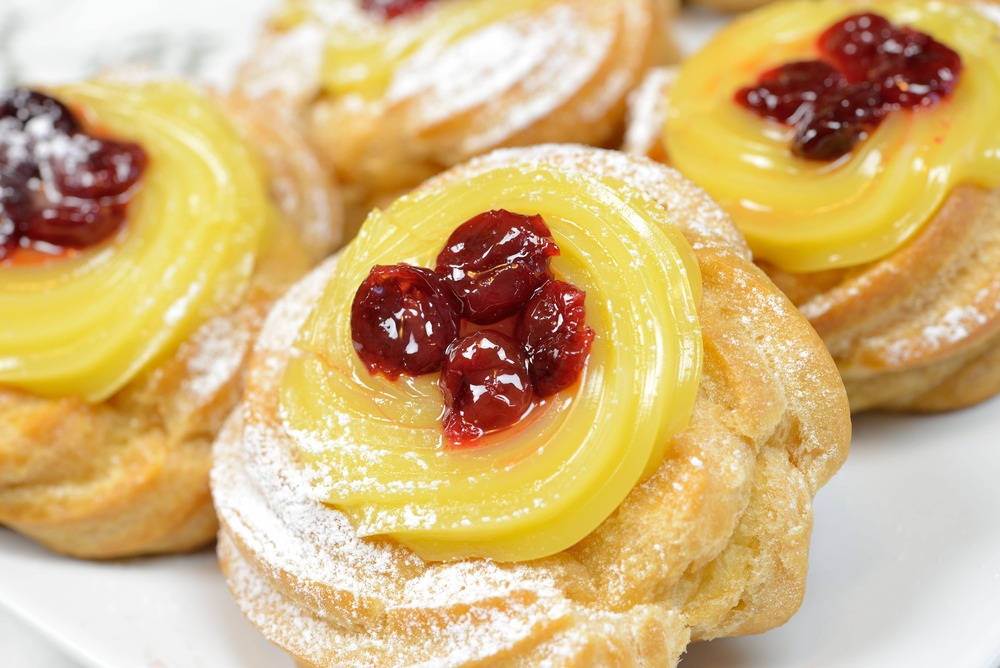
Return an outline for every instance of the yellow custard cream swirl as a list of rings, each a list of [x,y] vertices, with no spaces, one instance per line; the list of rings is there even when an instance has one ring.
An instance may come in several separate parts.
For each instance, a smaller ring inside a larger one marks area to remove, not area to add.
[[[620,181],[543,165],[496,166],[467,180],[424,188],[369,216],[358,238],[343,252],[334,277],[300,334],[296,353],[285,371],[281,396],[282,416],[305,461],[314,467],[326,501],[347,514],[361,535],[390,535],[429,561],[484,556],[503,561],[527,560],[557,553],[582,539],[613,511],[638,481],[658,467],[671,437],[687,425],[700,377],[702,352],[697,313],[701,287],[699,269],[689,245],[660,206]],[[500,208],[524,214],[542,214],[562,252],[551,264],[556,276],[586,290],[587,322],[597,333],[585,371],[577,385],[545,400],[515,427],[486,436],[475,447],[455,448],[446,444],[441,425],[443,402],[436,374],[393,381],[369,374],[352,347],[349,320],[354,293],[373,265],[405,262],[430,268],[450,233],[464,221],[486,211]]]
[[[806,272],[858,265],[885,257],[908,241],[929,221],[956,185],[968,184],[990,189],[1000,185],[1000,29],[966,2],[898,0],[864,3],[839,0],[803,1],[775,4],[735,21],[682,67],[668,103],[665,143],[671,164],[707,190],[728,211],[747,238],[755,256],[791,272]],[[824,29],[850,14],[873,10],[897,24],[913,26],[958,51],[964,68],[951,98],[931,109],[895,112],[849,155],[833,163],[813,162],[796,157],[790,152],[792,129],[764,120],[733,102],[736,90],[755,83],[762,72],[792,61],[818,58],[817,38]]]
[[[43,265],[0,267],[0,384],[45,396],[78,396],[93,403],[106,399],[159,359],[175,350],[208,316],[235,306],[241,299],[272,216],[263,180],[254,156],[215,104],[185,84],[168,81],[136,85],[92,82],[58,88],[53,94],[81,114],[88,124],[116,138],[140,143],[150,160],[121,232],[109,243],[70,258]]]

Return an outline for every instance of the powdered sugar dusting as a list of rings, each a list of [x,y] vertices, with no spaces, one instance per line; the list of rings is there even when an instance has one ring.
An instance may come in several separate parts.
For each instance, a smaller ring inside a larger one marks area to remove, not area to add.
[[[865,343],[866,348],[880,350],[879,361],[901,369],[925,361],[956,347],[962,348],[984,331],[990,331],[994,328],[1000,309],[999,303],[985,304],[982,299],[974,299],[971,303],[950,307],[942,313],[931,311],[917,319],[915,332],[908,336],[901,336],[895,329],[886,335],[870,337]],[[978,295],[988,294],[985,290]]]
[[[761,359],[767,360],[767,367],[759,370],[760,375],[774,379],[768,385],[781,389],[799,431],[798,436],[789,446],[790,454],[815,491],[836,471],[846,454],[846,441],[843,449],[831,448],[827,439],[831,423],[848,413],[845,393],[841,384],[830,380],[839,378],[835,367],[816,337],[812,347],[803,346],[802,328],[809,328],[794,305],[774,287],[759,269],[754,268],[751,272],[734,272],[726,279],[731,281],[734,294],[741,295],[740,316],[745,333],[752,335]],[[733,338],[734,346],[744,346],[744,341]]]
[[[986,316],[973,305],[963,306],[957,306],[950,309],[944,314],[940,320],[924,327],[922,331],[922,337],[938,346],[943,344],[954,343],[968,337],[976,327],[986,322]]]
[[[614,36],[613,27],[618,18],[609,10],[604,21],[587,20],[580,8],[566,3],[555,3],[532,14],[515,15],[508,20],[489,25],[446,48],[426,48],[401,64],[386,95],[389,107],[407,102],[415,108],[421,125],[433,127],[448,119],[475,111],[480,117],[461,140],[459,156],[471,156],[493,147],[547,115],[573,97],[608,59]],[[585,110],[584,123],[601,117],[616,97],[604,95],[594,101],[593,108]],[[518,105],[506,103],[508,93],[518,95]]]
[[[313,95],[318,89],[318,77],[326,36],[324,26],[312,23],[305,23],[292,29],[266,36],[259,48],[268,56],[255,59],[244,67],[240,79],[240,93],[251,99],[265,98],[276,95],[301,103]]]
[[[41,179],[40,184],[37,177],[32,177],[27,183],[29,191],[42,192],[50,203],[56,204],[63,199],[55,183],[53,165],[57,163],[64,172],[71,173],[86,165],[94,154],[102,149],[101,142],[83,133],[68,134],[55,128],[53,116],[42,114],[29,119],[23,126],[19,120],[12,117],[0,119],[0,154],[3,158],[5,172],[13,174],[23,170],[31,171],[37,166]],[[92,185],[93,173],[85,169],[80,185],[87,186]],[[128,164],[117,167],[128,169]]]
[[[405,138],[400,146],[379,144],[380,155],[365,158],[374,164],[414,161],[422,168],[427,160],[452,165],[503,144],[577,138],[598,143],[607,141],[618,125],[626,94],[637,82],[659,31],[650,28],[651,18],[657,15],[650,2],[600,3],[587,0],[552,2],[541,0],[530,11],[516,12],[469,32],[453,42],[431,36],[416,40],[417,48],[395,63],[384,92],[369,100],[359,94],[321,95],[321,66],[326,40],[337,34],[389,37],[394,30],[404,38],[431,31],[434,6],[427,11],[426,27],[421,16],[388,26],[359,10],[355,0],[308,1],[306,20],[293,27],[266,34],[256,59],[245,68],[240,87],[248,97],[283,96],[316,125],[316,135],[322,137],[338,129],[326,127],[331,118],[346,118],[362,127],[378,126],[390,135]],[[363,146],[339,150],[345,155],[364,153]],[[303,108],[315,104],[315,115]],[[342,171],[353,172],[356,167],[345,166]],[[333,143],[351,145],[344,138]]]
[[[640,85],[629,94],[627,128],[622,150],[628,153],[638,155],[651,155],[658,143],[662,142],[666,117],[667,96],[666,92],[673,84],[677,77],[677,68],[656,68],[649,71]]]
[[[187,362],[188,372],[185,382],[189,390],[198,397],[210,397],[216,395],[231,378],[238,374],[250,345],[252,333],[255,329],[240,326],[229,317],[220,317],[211,320],[197,330],[192,340],[195,353]]]
[[[567,144],[563,145],[543,145],[525,148],[499,150],[481,158],[474,159],[461,168],[460,175],[481,173],[499,164],[515,163],[530,172],[545,166],[569,170],[584,170],[599,176],[610,176],[631,184],[635,189],[664,206],[675,224],[679,227],[694,249],[719,248],[737,252],[748,260],[751,254],[745,242],[727,214],[700,188],[685,178],[676,170],[643,157]]]

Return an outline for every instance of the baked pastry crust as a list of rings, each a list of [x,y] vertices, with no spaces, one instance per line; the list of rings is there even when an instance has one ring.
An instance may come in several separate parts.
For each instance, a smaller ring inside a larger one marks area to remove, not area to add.
[[[841,370],[853,411],[881,408],[927,411],[945,411],[973,405],[1000,392],[1000,278],[993,269],[1000,258],[1000,189],[987,190],[972,185],[955,188],[938,211],[915,238],[885,258],[859,266],[793,275],[761,260],[758,264],[800,309],[821,336]],[[672,67],[654,69],[630,99],[630,119],[623,150],[670,164],[662,139],[667,100],[677,71]]]
[[[214,314],[166,360],[140,375],[103,403],[90,404],[76,398],[49,399],[8,388],[0,388],[0,523],[35,539],[55,551],[86,558],[106,558],[190,550],[210,543],[218,529],[208,484],[212,440],[240,396],[245,359],[267,310],[286,288],[340,242],[341,212],[330,177],[291,128],[263,123],[249,108],[233,118],[263,156],[272,196],[286,220],[296,223],[302,242],[286,227],[259,256],[244,301],[230,312]]]
[[[554,0],[481,29],[431,54],[421,53],[400,63],[386,91],[372,100],[355,94],[331,95],[321,85],[321,60],[327,33],[337,27],[360,22],[377,31],[379,22],[365,17],[356,0],[314,0],[308,3],[320,18],[289,29],[279,29],[273,22],[263,34],[252,58],[242,69],[236,89],[241,96],[273,105],[302,120],[312,143],[333,162],[348,204],[349,229],[353,233],[372,206],[384,204],[441,170],[498,147],[555,142],[575,142],[601,146],[617,145],[624,129],[625,99],[649,67],[674,61],[678,56],[666,29],[677,8],[675,0]]]
[[[293,341],[336,266],[334,257],[297,284],[270,314],[255,349],[243,405],[231,417],[216,443],[213,490],[222,526],[218,550],[225,575],[244,613],[273,641],[308,666],[402,666],[431,662],[435,665],[674,665],[689,641],[759,632],[783,623],[798,607],[803,593],[814,493],[843,463],[851,434],[848,407],[840,378],[816,334],[787,299],[750,260],[748,250],[726,215],[701,191],[670,169],[642,159],[593,149],[551,146],[501,151],[446,172],[424,188],[459,181],[492,168],[530,161],[612,177],[640,185],[667,209],[694,249],[705,289],[699,314],[705,347],[703,375],[689,427],[673,439],[664,462],[650,478],[636,486],[610,518],[572,548],[543,559],[513,564],[475,558],[446,563],[424,562],[390,538],[359,538],[344,515],[314,498],[308,474],[281,422],[278,392]]]

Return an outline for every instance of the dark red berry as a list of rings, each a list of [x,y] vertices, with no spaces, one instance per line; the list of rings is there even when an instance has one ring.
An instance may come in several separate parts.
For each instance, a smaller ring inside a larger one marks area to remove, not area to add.
[[[884,104],[900,108],[910,108],[933,105],[950,94],[956,84],[962,68],[961,58],[956,52],[927,35],[905,27],[902,31],[905,45],[898,54],[886,59],[871,70],[870,79],[882,85]]]
[[[468,446],[487,433],[513,426],[531,409],[538,384],[544,397],[576,383],[586,362],[595,333],[585,323],[584,293],[567,283],[552,280],[548,262],[560,252],[542,218],[497,210],[478,215],[457,228],[438,257],[436,271],[403,265],[375,267],[359,288],[352,305],[351,326],[355,349],[372,374],[380,372],[393,379],[402,373],[415,374],[441,369],[439,384],[445,401],[444,430],[451,444]]]
[[[516,336],[523,346],[528,357],[529,370],[536,393],[540,396],[549,396],[574,384],[579,378],[588,357],[594,337],[594,331],[585,324],[585,293],[572,285],[561,281],[550,281],[537,290],[525,307],[517,324]]]
[[[88,135],[70,109],[49,95],[18,87],[0,97],[0,240],[5,256],[10,257],[19,247],[39,243],[66,248],[84,248],[110,238],[123,223],[131,189],[138,182],[148,162],[146,152],[136,143],[94,138]]]
[[[879,86],[866,83],[861,83],[824,93],[809,109],[806,114],[797,125],[792,147],[793,153],[807,159],[827,161],[833,160],[850,152],[857,143],[866,137],[869,130],[880,123],[884,114]]]
[[[0,119],[15,119],[23,130],[32,119],[44,118],[51,122],[52,128],[58,132],[69,135],[81,131],[81,125],[72,112],[64,105],[54,98],[43,93],[23,87],[19,87],[7,91],[0,99]]]
[[[31,179],[40,177],[40,171],[32,153],[25,147],[12,145],[9,136],[5,135],[1,124],[0,126],[0,180],[5,188],[13,188],[21,190],[28,188],[28,183]]]
[[[757,86],[744,88],[737,92],[736,97],[738,103],[757,112],[761,116],[783,123],[794,124],[818,97],[824,92],[846,86],[847,82],[844,76],[828,64],[820,60],[793,62],[768,71],[761,75]]]
[[[108,140],[92,140],[86,140],[90,146],[65,151],[52,157],[52,168],[57,188],[63,196],[90,199],[98,199],[122,195],[137,183],[147,163],[146,153],[138,144]]]
[[[19,236],[17,232],[17,226],[12,215],[10,215],[7,204],[0,199],[0,260],[7,258],[17,248],[19,241]]]
[[[445,403],[444,429],[448,440],[455,445],[466,445],[487,433],[509,427],[517,423],[532,405],[533,391],[524,350],[518,341],[502,333],[488,329],[479,331],[454,343],[449,350],[439,381]]]
[[[795,126],[792,153],[807,159],[830,161],[845,155],[879,125],[887,114],[895,110],[934,105],[953,91],[962,69],[961,57],[953,50],[924,33],[909,27],[896,26],[880,15],[868,12],[851,15],[832,25],[819,36],[817,43],[820,53],[833,67],[820,61],[795,62],[763,73],[756,85],[736,91],[736,102],[763,117]]]
[[[516,313],[540,285],[551,277],[549,258],[558,254],[559,250],[541,216],[527,216],[503,210],[494,210],[479,215],[462,224],[453,232],[437,259],[436,269],[462,304],[462,316],[476,324],[492,324]]]
[[[423,9],[432,0],[361,0],[361,5],[364,10],[381,18],[386,20],[394,18]]]
[[[32,204],[26,187],[27,179],[16,172],[12,174],[6,167],[4,163],[0,162],[0,216],[13,222],[19,227],[32,213]]]
[[[832,25],[819,36],[818,45],[821,53],[833,62],[838,69],[845,74],[851,83],[857,83],[868,80],[871,69],[879,63],[886,50],[886,45],[898,39],[898,29],[882,16],[870,12],[851,15]],[[896,48],[890,44],[889,49]]]
[[[23,227],[23,236],[32,241],[41,242],[65,248],[84,248],[97,244],[113,235],[125,217],[125,205],[102,205],[93,201],[83,200],[76,203],[50,206],[39,211],[26,220]]]
[[[7,258],[19,247],[25,223],[33,214],[33,207],[24,186],[25,182],[18,175],[10,176],[4,163],[0,163],[0,260]]]
[[[457,336],[459,323],[458,303],[438,276],[429,269],[400,264],[393,266],[376,265],[358,289],[352,305],[351,318],[352,339],[356,351],[371,373],[380,372],[393,380],[401,374],[418,375],[439,370],[444,362],[448,347]]]

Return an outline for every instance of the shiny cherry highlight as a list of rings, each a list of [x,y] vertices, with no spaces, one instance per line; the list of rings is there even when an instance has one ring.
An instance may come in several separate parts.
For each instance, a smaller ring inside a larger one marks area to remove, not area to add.
[[[475,324],[493,324],[516,313],[540,285],[550,278],[549,259],[560,252],[541,216],[526,216],[503,210],[494,210],[479,215],[462,224],[451,235],[437,258],[436,269],[462,303],[462,316]]]
[[[444,362],[447,350],[458,334],[459,322],[457,301],[437,274],[428,269],[401,264],[393,266],[375,266],[357,290],[351,309],[351,329],[354,348],[371,373],[381,373],[392,380],[403,374],[414,376],[440,370]]]
[[[534,393],[524,349],[514,338],[494,330],[485,329],[467,336],[452,344],[443,367],[439,383],[445,402],[444,431],[450,442],[456,445],[466,445],[488,433],[515,425],[531,406]]]
[[[394,379],[403,374],[419,375],[440,370],[439,386],[445,403],[444,434],[453,446],[470,446],[486,434],[513,426],[528,413],[536,401],[572,386],[582,376],[595,334],[586,324],[585,293],[568,283],[554,279],[549,264],[559,251],[543,218],[494,209],[474,217],[455,229],[437,258],[435,271],[407,265],[375,266],[355,294],[351,312],[351,332],[355,350],[369,371]]]
[[[594,337],[594,331],[585,324],[585,293],[572,285],[562,281],[551,281],[539,288],[525,306],[518,321],[516,335],[523,346],[528,357],[532,381],[537,394],[543,397],[552,395],[570,386],[577,381],[586,363]]]

